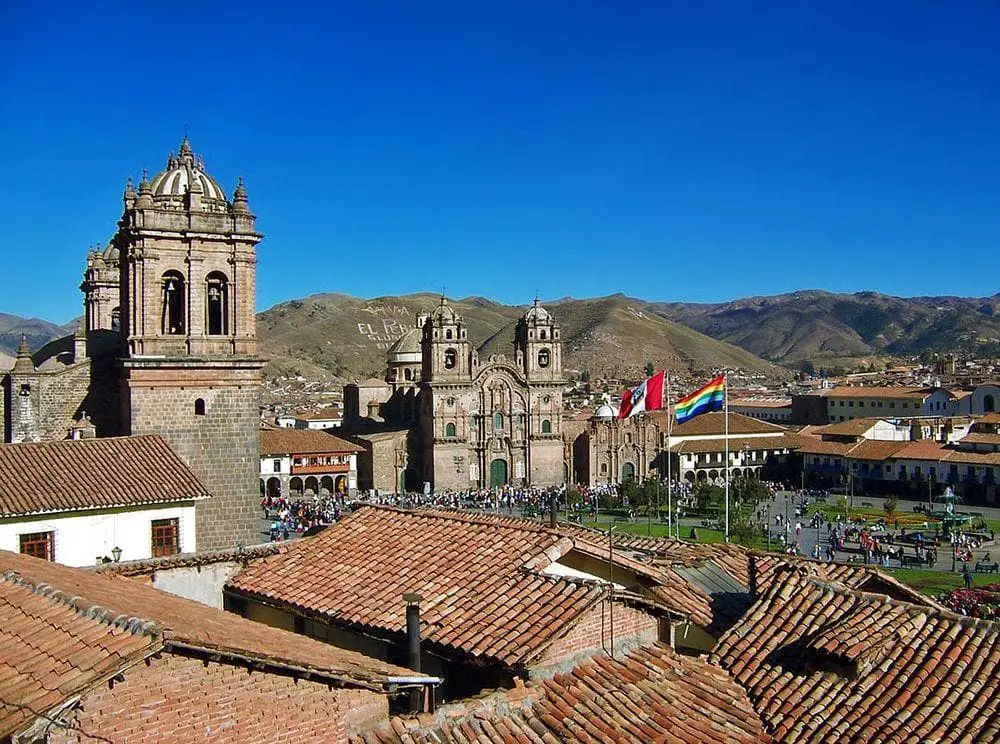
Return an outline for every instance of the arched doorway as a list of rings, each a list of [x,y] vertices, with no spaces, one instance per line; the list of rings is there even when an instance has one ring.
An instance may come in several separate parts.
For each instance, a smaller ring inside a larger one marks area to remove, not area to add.
[[[262,498],[265,496],[265,483],[263,479],[261,479],[260,482],[260,494]]]
[[[498,458],[492,461],[490,467],[490,487],[498,487],[506,485],[508,481],[508,467],[506,461]]]
[[[687,471],[684,475],[684,480],[691,484],[695,483],[695,475],[693,471]]]
[[[302,496],[303,490],[303,483],[302,478],[298,476],[295,476],[290,479],[289,486],[290,491],[293,495]]]
[[[985,413],[995,412],[995,400],[993,394],[988,394],[984,396],[983,403],[983,409]]]
[[[697,473],[697,480],[700,482],[705,482],[707,479],[707,475],[706,471],[700,469]]]
[[[320,492],[323,495],[331,495],[334,490],[333,478],[328,475],[321,477],[319,482]]]
[[[267,485],[267,495],[276,498],[281,496],[281,486],[280,481],[277,477],[268,478]]]
[[[347,491],[347,477],[343,475],[336,476],[335,487],[335,492],[339,494],[345,494]]]
[[[314,495],[318,494],[318,479],[314,476],[308,476],[305,481],[305,490],[307,495]]]
[[[622,483],[635,479],[635,467],[633,463],[629,462],[625,462],[622,467],[621,478]]]

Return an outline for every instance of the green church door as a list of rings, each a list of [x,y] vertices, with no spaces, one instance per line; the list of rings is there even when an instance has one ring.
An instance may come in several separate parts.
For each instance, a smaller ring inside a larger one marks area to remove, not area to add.
[[[506,461],[500,459],[496,459],[491,463],[490,470],[490,487],[498,487],[506,485],[508,480],[507,465]]]

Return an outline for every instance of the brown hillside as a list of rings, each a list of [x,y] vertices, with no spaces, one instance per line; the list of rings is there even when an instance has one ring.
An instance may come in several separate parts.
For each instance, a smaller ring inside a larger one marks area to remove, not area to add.
[[[595,376],[632,378],[640,376],[647,360],[659,368],[699,376],[724,367],[777,378],[787,373],[736,347],[713,339],[649,312],[644,302],[618,295],[590,300],[561,300],[547,305],[563,328],[564,369],[577,372],[585,370]],[[258,315],[258,331],[264,353],[272,359],[268,374],[295,373],[311,376],[318,368],[345,379],[360,379],[383,374],[387,347],[412,326],[419,311],[432,309],[440,300],[436,295],[425,293],[396,297],[386,297],[364,300],[338,294],[317,295],[278,305]],[[526,308],[502,305],[482,298],[474,297],[451,302],[465,318],[471,342],[478,343],[481,354],[512,353],[513,327]]]

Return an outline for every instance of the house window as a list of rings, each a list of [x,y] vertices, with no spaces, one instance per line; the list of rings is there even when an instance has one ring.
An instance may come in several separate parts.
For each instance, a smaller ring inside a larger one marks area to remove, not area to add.
[[[185,284],[183,276],[179,272],[171,271],[165,273],[162,278],[162,305],[161,316],[162,334],[167,335],[183,335],[185,331]]]
[[[502,412],[496,412],[493,418],[494,430],[502,430],[504,427],[504,417]]]
[[[200,398],[195,400],[194,408],[194,412],[196,416],[204,416],[206,412],[206,404],[204,399]]]
[[[176,554],[180,552],[179,537],[179,518],[152,520],[151,531],[152,553],[153,557],[167,556]]]
[[[552,428],[551,423],[547,418],[541,422],[541,432],[544,434],[550,434]]]
[[[272,472],[277,473],[281,473],[281,459],[274,459],[272,462]]]
[[[121,327],[120,320],[120,307],[114,307],[111,312],[111,331],[120,331]]]
[[[547,337],[545,329],[540,329],[539,334],[540,341],[541,340],[546,340]]]
[[[206,309],[207,313],[206,326],[208,335],[225,335],[228,331],[228,281],[225,275],[219,272],[212,272],[207,276],[206,299]]]
[[[445,337],[448,341],[453,339],[453,332],[451,329],[447,329],[445,333]]]
[[[19,553],[50,561],[54,561],[54,531],[23,534],[19,536]]]

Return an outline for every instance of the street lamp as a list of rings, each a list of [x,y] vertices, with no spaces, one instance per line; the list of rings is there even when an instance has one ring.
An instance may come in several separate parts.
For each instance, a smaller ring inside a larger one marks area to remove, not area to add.
[[[116,546],[111,550],[113,560],[116,564],[120,561],[122,553],[123,552],[121,548]]]

